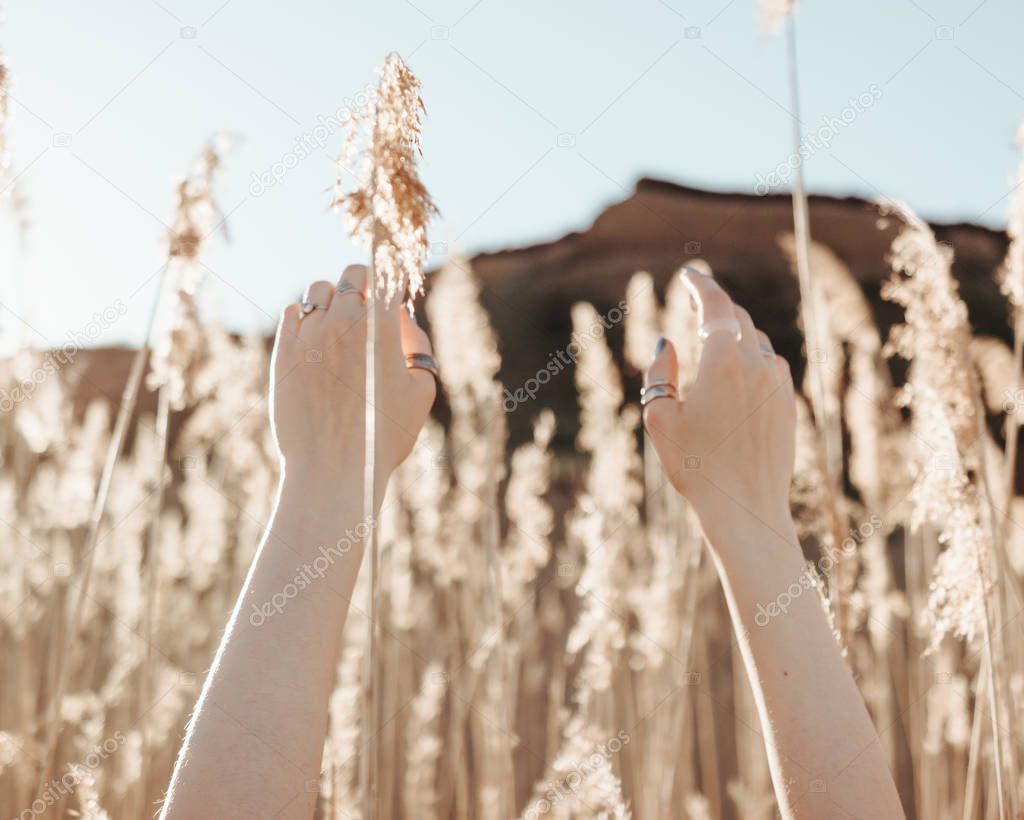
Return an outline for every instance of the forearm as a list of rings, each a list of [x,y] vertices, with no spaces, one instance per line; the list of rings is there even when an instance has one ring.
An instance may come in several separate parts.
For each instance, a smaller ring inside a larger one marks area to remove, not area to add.
[[[755,695],[779,807],[784,817],[822,817],[833,806],[857,817],[896,818],[904,817],[892,778],[884,764],[879,739],[860,694],[841,655],[817,593],[810,580],[788,510],[780,509],[776,514],[755,518],[747,513],[717,518],[730,523],[707,528],[749,679]]]
[[[313,475],[287,475],[283,478],[275,512],[244,584],[201,695],[175,769],[164,812],[164,817],[310,817],[317,793],[307,785],[318,780],[328,711],[343,627],[363,553],[363,540],[374,523],[361,521],[361,472],[353,467],[330,480]]]

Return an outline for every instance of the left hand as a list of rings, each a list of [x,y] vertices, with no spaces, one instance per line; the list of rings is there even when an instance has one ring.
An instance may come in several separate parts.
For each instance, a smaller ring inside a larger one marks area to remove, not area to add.
[[[786,360],[774,353],[769,337],[756,328],[746,310],[735,304],[712,277],[687,268],[680,275],[689,291],[701,325],[714,324],[736,328],[712,333],[703,343],[697,375],[684,400],[660,397],[645,407],[645,423],[670,483],[692,503],[706,534],[717,533],[747,517],[760,522],[789,521],[789,492],[794,460],[795,434],[795,400],[791,375]],[[672,342],[661,340],[645,381],[664,380],[675,386],[678,380],[677,358]]]

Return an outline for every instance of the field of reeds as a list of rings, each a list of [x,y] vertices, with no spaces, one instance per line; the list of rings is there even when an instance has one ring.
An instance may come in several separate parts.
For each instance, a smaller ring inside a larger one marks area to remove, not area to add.
[[[345,629],[320,777],[306,784],[322,818],[743,818],[772,818],[777,813],[759,722],[711,556],[689,507],[669,485],[643,432],[637,398],[624,392],[622,374],[642,371],[659,334],[671,338],[680,354],[680,388],[693,381],[699,352],[694,315],[680,281],[659,294],[647,273],[635,273],[614,316],[582,300],[571,311],[572,336],[566,338],[580,404],[574,453],[555,450],[556,415],[533,401],[514,410],[535,415],[532,440],[510,449],[500,365],[515,343],[498,344],[469,261],[454,257],[429,278],[424,306],[441,372],[445,422],[430,419],[413,454],[395,475],[374,526],[379,572],[364,567]],[[267,418],[268,348],[263,337],[242,338],[198,317],[202,251],[223,223],[211,190],[221,155],[212,144],[177,188],[162,288],[146,342],[134,356],[121,399],[76,407],[77,372],[63,351],[21,350],[0,371],[0,817],[151,817],[158,809],[191,711],[271,509],[279,465]],[[866,295],[839,257],[807,236],[806,201],[797,190],[794,234],[779,237],[800,283],[806,378],[802,390],[792,507],[807,560],[807,573],[759,607],[755,623],[784,617],[795,596],[818,595],[877,728],[908,816],[938,820],[1019,817],[1024,809],[1024,628],[1024,497],[1018,484],[1018,429],[1024,409],[1024,196],[1010,219],[1007,261],[992,273],[1004,290],[1015,346],[973,334],[951,270],[952,256],[920,218],[896,203],[881,204],[879,218],[899,225],[881,295],[904,311],[904,320],[883,338]],[[269,604],[242,613],[257,628],[310,585],[331,583],[316,566],[304,566]],[[380,218],[370,199],[358,201],[372,243],[379,242]],[[364,764],[376,774],[375,796],[369,806],[360,785]],[[624,323],[623,356],[609,342],[608,326]],[[426,210],[429,199],[413,174],[407,188]],[[142,390],[155,393],[155,412],[139,411]],[[374,682],[374,712],[365,711],[367,680]],[[325,562],[346,548],[324,544]]]
[[[382,683],[375,744],[381,776],[376,817],[551,817],[770,818],[776,812],[759,726],[715,572],[694,520],[642,440],[638,404],[624,390],[600,314],[586,302],[572,310],[583,473],[550,447],[556,419],[537,407],[533,441],[507,451],[499,353],[468,262],[454,259],[432,278],[426,303],[451,420],[429,423],[414,454],[394,478],[380,516],[381,639],[374,672]],[[188,290],[178,278],[176,327],[140,371],[159,394],[157,414],[117,419],[118,407],[100,400],[76,415],[64,370],[47,370],[47,352],[26,350],[4,366],[4,395],[44,371],[31,396],[7,406],[0,419],[1,599],[0,816],[138,817],[152,814],[161,799],[189,714],[269,512],[277,464],[266,418],[266,344],[189,320]],[[880,734],[909,815],[925,818],[996,817],[1018,811],[1024,678],[1019,621],[1024,525],[1001,440],[1015,441],[1018,359],[1001,341],[972,337],[950,270],[950,255],[910,213],[895,212],[906,224],[894,245],[886,296],[904,307],[907,321],[889,340],[880,338],[864,295],[838,258],[815,245],[811,262],[820,283],[827,354],[815,357],[843,457],[832,466],[809,404],[803,404],[793,506],[816,585],[795,584],[764,605],[764,617],[785,617],[787,596],[820,593]],[[363,725],[361,675],[367,636],[363,589],[348,620],[318,791],[322,817],[359,817],[358,758]],[[645,367],[654,338],[665,332],[683,352],[681,383],[692,377],[696,343],[687,296],[675,282],[660,299],[648,275],[638,272],[623,295],[627,368]],[[180,214],[187,235],[189,204],[201,200],[208,162],[184,186]],[[893,384],[889,355],[910,358],[905,384]],[[128,441],[113,473],[103,476],[113,437]],[[107,482],[110,496],[98,521],[95,494]],[[191,252],[172,248],[171,265],[188,265]],[[179,422],[172,450],[166,446],[169,417]],[[279,606],[301,590],[283,589]]]

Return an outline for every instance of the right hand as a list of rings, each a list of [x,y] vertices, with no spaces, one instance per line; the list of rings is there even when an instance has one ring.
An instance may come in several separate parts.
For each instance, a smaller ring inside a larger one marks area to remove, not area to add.
[[[678,491],[690,501],[706,532],[750,514],[763,523],[778,521],[780,514],[789,517],[788,501],[795,446],[795,408],[793,384],[787,361],[773,352],[769,338],[755,327],[748,313],[734,303],[714,279],[687,267],[679,274],[690,292],[692,305],[698,311],[700,325],[717,320],[735,319],[740,325],[740,338],[728,331],[717,331],[704,340],[697,377],[683,400],[658,398],[645,407],[644,421],[669,480]],[[678,384],[677,354],[671,342],[661,338],[644,383],[663,378]]]
[[[273,352],[271,411],[274,435],[288,474],[309,476],[328,485],[337,482],[342,465],[362,464],[365,446],[366,356],[368,271],[364,265],[349,265],[342,274],[341,283],[318,281],[308,287],[305,300],[328,307],[303,316],[299,303],[288,306],[283,312]],[[433,376],[424,370],[406,368],[406,354],[431,352],[430,340],[396,297],[387,306],[381,297],[376,298],[376,409],[377,475],[380,485],[410,452],[434,402],[436,386]],[[353,289],[340,295],[336,289],[343,282]]]

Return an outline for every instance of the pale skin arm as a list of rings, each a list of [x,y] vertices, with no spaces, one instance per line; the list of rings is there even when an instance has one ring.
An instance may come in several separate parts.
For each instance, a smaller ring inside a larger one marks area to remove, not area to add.
[[[161,814],[161,818],[309,818],[313,813],[341,636],[362,557],[367,528],[362,513],[366,307],[360,293],[335,293],[336,284],[322,281],[309,285],[306,300],[329,306],[303,318],[297,304],[285,309],[278,331],[271,370],[273,427],[282,459],[282,476],[273,516],[242,589],[187,730]],[[433,403],[436,387],[429,372],[405,369],[404,353],[430,353],[428,338],[397,301],[378,308],[377,510],[390,473],[409,453]],[[363,292],[365,267],[349,266],[342,278]]]
[[[644,421],[670,481],[690,502],[698,516],[719,573],[758,712],[779,809],[785,818],[821,818],[837,810],[837,816],[904,818],[904,814],[876,732],[823,611],[817,591],[802,583],[805,564],[789,511],[788,494],[794,458],[795,414],[793,385],[786,360],[772,354],[770,341],[712,278],[687,268],[681,274],[702,322],[736,318],[742,333],[716,332],[705,341],[697,377],[684,402],[664,397],[648,404]],[[672,343],[661,340],[646,378],[676,381],[678,368]],[[787,611],[768,616],[762,613],[784,593],[789,593]],[[792,584],[800,585],[800,593],[792,595]]]

